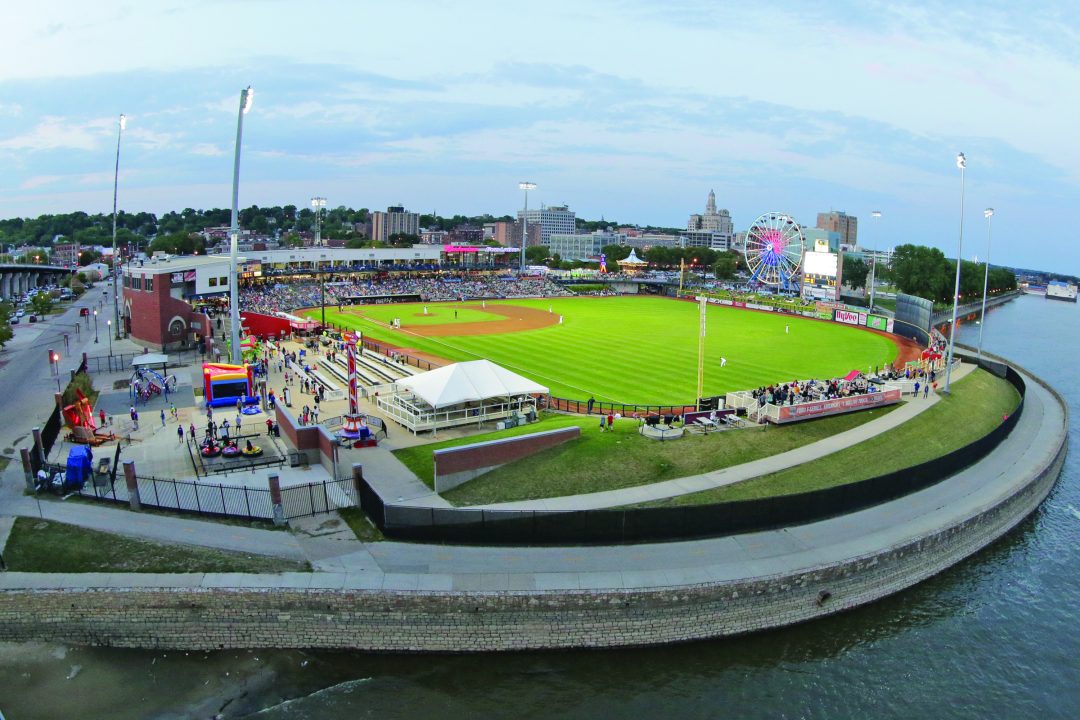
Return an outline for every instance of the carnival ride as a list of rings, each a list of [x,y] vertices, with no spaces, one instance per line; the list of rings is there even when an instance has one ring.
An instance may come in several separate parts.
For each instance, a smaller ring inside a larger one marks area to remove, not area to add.
[[[141,401],[146,404],[152,397],[164,393],[166,400],[170,392],[175,392],[177,384],[177,379],[175,375],[163,376],[157,372],[148,368],[136,368],[133,372],[129,382],[129,395],[133,405]]]
[[[373,444],[374,436],[367,427],[363,415],[359,412],[357,371],[356,358],[358,335],[351,333],[346,333],[344,337],[346,344],[346,351],[348,370],[348,412],[344,415],[341,429],[338,434],[339,441],[346,444],[351,443],[355,447],[361,447],[367,444]]]
[[[65,424],[72,430],[66,437],[66,441],[95,446],[117,438],[113,433],[103,431],[98,429],[89,400],[80,389],[75,389],[77,397],[75,402],[62,408],[62,413]]]
[[[251,365],[245,364],[239,365],[216,363],[203,363],[204,397],[206,404],[211,407],[235,405],[238,399],[245,405],[258,401],[252,394],[253,380],[253,369]]]
[[[750,283],[771,286],[783,291],[798,291],[800,268],[803,258],[805,239],[800,226],[794,219],[784,213],[770,212],[758,217],[747,232],[745,244],[744,255],[751,274]]]

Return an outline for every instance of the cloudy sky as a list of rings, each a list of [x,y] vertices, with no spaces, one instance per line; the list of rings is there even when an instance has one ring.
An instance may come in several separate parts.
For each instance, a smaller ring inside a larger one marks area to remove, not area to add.
[[[518,180],[537,182],[529,204],[568,204],[582,217],[678,227],[702,209],[710,187],[743,230],[762,212],[783,211],[812,226],[818,211],[839,209],[861,218],[860,239],[868,245],[930,244],[954,256],[960,225],[961,178],[953,160],[958,150],[967,154],[964,256],[985,255],[984,207],[994,206],[994,261],[1080,274],[1080,247],[1068,229],[1080,186],[1080,142],[1075,141],[1080,108],[1080,28],[1071,3],[933,2],[914,4],[806,0],[792,3],[677,0],[426,1],[352,2],[43,0],[0,4],[0,165],[0,217],[33,216],[44,212],[111,211],[117,115],[129,115],[121,153],[120,206],[130,211],[228,207],[238,94],[249,83],[256,88],[254,107],[245,120],[240,205],[305,204],[315,194],[332,204],[376,209],[400,203],[412,210],[445,214],[512,213],[523,204]]]

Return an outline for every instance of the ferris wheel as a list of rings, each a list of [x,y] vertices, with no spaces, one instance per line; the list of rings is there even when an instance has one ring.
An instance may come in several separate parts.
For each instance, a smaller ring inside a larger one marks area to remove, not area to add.
[[[744,250],[745,259],[751,274],[750,282],[774,286],[780,289],[790,289],[798,286],[799,269],[802,262],[805,241],[803,233],[798,223],[788,215],[777,212],[769,212],[758,217],[747,232]]]

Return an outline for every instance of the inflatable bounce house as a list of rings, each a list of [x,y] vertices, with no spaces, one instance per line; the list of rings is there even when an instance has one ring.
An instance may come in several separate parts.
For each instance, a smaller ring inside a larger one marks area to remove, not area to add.
[[[240,365],[213,363],[203,363],[204,397],[207,405],[213,407],[235,405],[238,399],[247,404],[255,400],[252,396],[253,374],[251,366],[246,364]]]

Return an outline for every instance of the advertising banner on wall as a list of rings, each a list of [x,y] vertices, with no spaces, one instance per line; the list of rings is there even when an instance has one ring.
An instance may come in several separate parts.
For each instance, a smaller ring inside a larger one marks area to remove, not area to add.
[[[869,315],[867,316],[866,327],[891,333],[893,330],[893,320],[883,316]]]
[[[784,423],[816,417],[823,417],[876,406],[882,406],[901,402],[901,391],[897,389],[892,389],[887,391],[801,404],[799,405],[783,406],[779,407],[778,423]]]
[[[835,310],[833,318],[836,322],[852,325],[856,325],[865,324],[865,316],[863,316],[863,323],[860,323],[860,313],[844,310]]]

